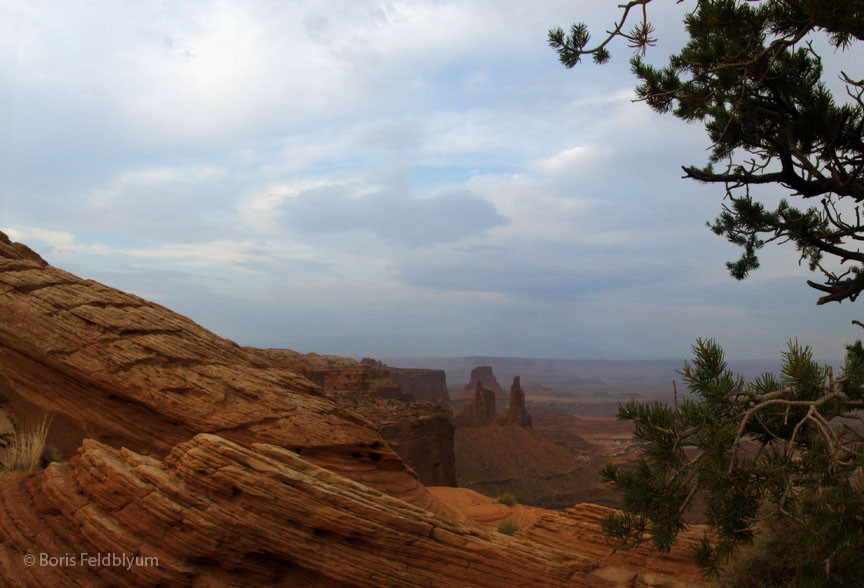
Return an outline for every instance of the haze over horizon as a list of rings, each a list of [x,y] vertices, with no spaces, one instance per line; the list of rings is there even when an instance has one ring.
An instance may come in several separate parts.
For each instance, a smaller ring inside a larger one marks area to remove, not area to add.
[[[634,99],[628,47],[616,44],[607,67],[587,63],[566,71],[546,43],[546,30],[586,19],[597,36],[616,19],[618,8],[581,0],[545,2],[539,7],[509,0],[265,2],[108,3],[0,0],[4,18],[0,25],[0,230],[32,247],[55,266],[159,302],[242,344],[348,356],[417,357],[492,356],[611,359],[687,358],[697,337],[714,337],[732,358],[778,358],[791,338],[813,347],[816,358],[839,358],[844,346],[864,334],[849,321],[864,318],[854,304],[815,306],[817,293],[804,284],[811,272],[798,265],[794,250],[766,248],[761,269],[742,283],[731,279],[724,264],[740,252],[704,227],[720,210],[722,190],[681,179],[681,165],[705,163],[708,144],[702,127],[657,114]],[[682,4],[651,7],[660,42],[647,57],[657,65],[683,43]],[[823,54],[829,85],[844,66],[854,74],[861,55],[827,52]]]

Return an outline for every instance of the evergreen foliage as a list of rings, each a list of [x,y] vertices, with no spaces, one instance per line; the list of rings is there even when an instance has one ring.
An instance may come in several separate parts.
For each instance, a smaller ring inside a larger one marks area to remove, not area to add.
[[[706,165],[683,167],[685,176],[699,182],[724,184],[726,196],[720,214],[709,227],[743,249],[740,259],[727,264],[732,275],[740,280],[759,267],[758,251],[768,242],[793,243],[812,271],[821,273],[820,281],[807,281],[810,286],[822,293],[816,304],[855,299],[864,289],[864,253],[857,248],[864,235],[859,205],[864,198],[864,80],[843,73],[846,94],[836,99],[822,81],[822,60],[812,41],[821,33],[839,51],[864,38],[864,0],[686,0],[695,6],[684,18],[690,41],[660,69],[644,61],[646,49],[655,43],[646,8],[653,0],[633,0],[622,5],[623,15],[600,44],[589,48],[591,36],[585,23],[574,24],[566,34],[562,29],[549,30],[549,42],[565,66],[572,67],[588,54],[600,65],[610,59],[608,47],[615,38],[623,36],[636,51],[630,64],[640,83],[636,89],[637,96],[661,114],[669,112],[686,121],[702,121],[714,147]],[[773,210],[751,193],[751,186],[780,185],[803,204],[794,205],[784,198]],[[625,27],[634,12],[642,16],[629,32]]]
[[[639,462],[630,469],[608,464],[600,474],[623,491],[623,513],[610,515],[603,523],[605,533],[621,548],[651,540],[657,549],[666,552],[686,525],[683,518],[698,493],[705,502],[711,535],[705,535],[694,556],[707,575],[717,575],[741,547],[752,542],[769,522],[782,522],[786,552],[797,554],[794,561],[784,561],[784,573],[799,586],[864,586],[864,418],[864,350],[860,343],[848,347],[842,375],[835,379],[831,368],[817,365],[809,348],[790,342],[779,377],[768,373],[749,384],[728,370],[722,350],[713,340],[699,340],[693,348],[694,358],[680,372],[692,394],[676,406],[632,401],[619,406],[618,419],[634,421],[636,441],[642,446]]]

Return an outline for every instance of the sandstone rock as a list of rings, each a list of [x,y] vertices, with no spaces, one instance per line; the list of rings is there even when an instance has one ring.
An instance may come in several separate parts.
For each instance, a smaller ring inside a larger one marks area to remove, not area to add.
[[[496,401],[495,392],[485,387],[478,381],[475,388],[474,400],[465,405],[461,414],[455,420],[456,426],[469,427],[473,427],[484,426],[493,422],[496,420]]]
[[[648,586],[672,588],[715,586],[702,577],[692,558],[692,549],[697,545],[707,528],[695,525],[681,534],[678,541],[669,553],[658,553],[647,544],[637,548],[612,551],[603,536],[601,522],[613,509],[591,504],[581,504],[562,512],[521,505],[509,506],[499,503],[494,499],[465,488],[430,488],[434,495],[475,523],[492,530],[501,519],[517,520],[520,529],[513,536],[540,545],[568,551],[581,560],[586,570],[585,577],[596,586]]]
[[[384,587],[620,587],[619,575],[635,586],[649,578],[642,569],[664,574],[647,559],[622,576],[602,555],[564,547],[554,535],[596,534],[596,524],[587,524],[578,512],[563,520],[536,513],[530,527],[510,538],[471,522],[430,493],[364,416],[340,406],[318,385],[255,350],[245,349],[156,304],[49,266],[34,252],[0,234],[0,386],[8,398],[5,406],[15,418],[45,411],[55,415],[50,438],[70,459],[29,477],[11,474],[0,477],[0,587],[37,588],[58,586],[105,587],[379,586]],[[86,563],[80,554],[138,557],[127,566]],[[36,557],[36,565],[28,565],[27,554]],[[58,559],[42,566],[41,557]]]
[[[42,587],[51,586],[211,586],[256,586],[497,587],[615,586],[597,581],[588,573],[597,563],[574,552],[459,524],[320,467],[281,447],[256,443],[244,446],[214,435],[201,434],[177,446],[161,460],[87,440],[79,453],[64,464],[55,464],[33,477],[0,483],[0,586]],[[89,565],[26,565],[25,555],[80,558],[80,553],[125,555],[137,559],[128,567]]]
[[[127,447],[139,453],[162,457],[175,445],[201,432],[213,433],[246,445],[259,441],[302,452],[304,457],[377,489],[427,508],[443,510],[367,419],[339,406],[306,378],[210,332],[185,317],[140,298],[54,268],[23,245],[13,244],[0,232],[0,368],[11,414],[20,415],[48,412],[54,415],[50,440],[65,455],[73,454],[84,438],[93,438],[115,447]]]
[[[505,393],[495,377],[491,366],[479,366],[472,369],[469,381],[465,386],[463,390],[463,398],[472,398],[479,382],[486,389],[490,390],[499,397],[504,397]]]
[[[504,414],[503,422],[516,424],[523,427],[531,427],[532,423],[531,416],[529,415],[525,406],[525,395],[520,384],[520,376],[515,376],[511,387],[510,400],[508,411]]]
[[[400,418],[399,412],[388,410],[386,414],[376,417],[362,413],[375,423],[382,435],[405,462],[414,469],[423,484],[430,486],[456,486],[456,475],[454,449],[454,428],[450,421],[449,414],[440,405],[409,405],[401,413],[406,416]]]
[[[402,393],[401,386],[391,378],[390,369],[377,359],[365,358],[360,362],[345,357],[302,354],[288,350],[256,350],[257,353],[307,377],[321,385],[324,392],[333,397],[338,404],[360,414],[370,420],[393,449],[416,473],[423,484],[441,486],[453,486],[456,481],[453,433],[448,411],[440,405],[409,402],[414,397]]]
[[[404,394],[410,394],[416,400],[420,402],[439,402],[448,403],[450,399],[446,382],[446,372],[442,370],[399,368],[388,366],[390,377],[400,386]]]

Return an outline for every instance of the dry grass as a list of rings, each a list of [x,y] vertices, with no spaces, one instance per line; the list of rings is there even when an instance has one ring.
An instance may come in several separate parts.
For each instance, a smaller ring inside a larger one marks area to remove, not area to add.
[[[41,469],[41,458],[46,445],[47,438],[52,419],[48,414],[43,414],[41,419],[35,419],[21,425],[7,451],[7,470],[26,473],[35,473]]]
[[[498,522],[497,528],[498,532],[507,535],[511,535],[520,529],[520,525],[516,520],[510,519],[503,519]]]
[[[511,507],[517,504],[517,499],[514,494],[509,492],[505,492],[498,496],[497,499],[498,502],[506,505]]]

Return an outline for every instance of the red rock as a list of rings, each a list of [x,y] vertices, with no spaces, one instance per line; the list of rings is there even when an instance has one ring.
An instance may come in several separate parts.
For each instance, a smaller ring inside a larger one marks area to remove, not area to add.
[[[469,380],[463,389],[462,397],[470,399],[474,395],[478,382],[485,388],[491,391],[499,397],[503,397],[505,393],[495,377],[491,366],[479,366],[472,369]]]
[[[324,392],[332,396],[337,403],[369,419],[387,442],[414,471],[425,485],[451,486],[456,484],[453,430],[448,412],[443,406],[405,402],[413,396],[402,392],[401,386],[391,378],[391,368],[374,359],[364,358],[360,363],[349,358],[296,353],[291,350],[254,350],[287,368],[302,374],[321,385]]]
[[[578,578],[579,568],[568,554],[457,523],[322,468],[283,448],[261,444],[243,446],[214,435],[202,434],[176,447],[162,461],[88,440],[68,464],[54,464],[34,477],[0,483],[0,585],[37,586],[369,586],[392,587],[423,586],[591,586]],[[159,565],[133,565],[128,569],[88,565],[66,566],[26,566],[24,554],[80,557],[80,553],[156,557]]]
[[[511,423],[516,424],[522,427],[532,427],[532,418],[528,413],[525,404],[525,395],[520,384],[520,377],[515,375],[511,389],[509,407],[502,420],[505,423]]]
[[[516,520],[520,528],[513,537],[530,540],[534,544],[568,551],[581,560],[587,572],[583,577],[595,586],[623,586],[677,588],[711,586],[715,584],[702,578],[692,558],[692,550],[699,542],[707,527],[695,525],[683,532],[669,553],[658,553],[646,544],[633,549],[620,549],[613,552],[603,536],[601,522],[613,509],[591,504],[581,504],[562,512],[521,505],[509,506],[499,503],[494,499],[465,488],[430,488],[433,494],[473,522],[493,530],[502,519]]]
[[[456,425],[462,427],[475,427],[488,425],[496,420],[496,399],[494,391],[484,387],[483,384],[478,381],[475,388],[475,393],[473,401],[465,405],[461,414],[455,420]]]
[[[380,490],[428,508],[441,509],[410,470],[364,417],[340,407],[307,379],[231,341],[214,335],[194,322],[159,305],[52,267],[23,245],[13,244],[0,232],[0,367],[11,413],[22,415],[50,411],[54,416],[50,440],[67,457],[87,438],[97,439],[115,447],[127,447],[139,453],[162,457],[175,445],[201,432],[213,433],[245,445],[261,441],[301,452],[306,458]]]
[[[50,438],[70,459],[31,476],[0,476],[0,587],[39,588],[59,586],[114,587],[368,586],[385,587],[612,587],[645,584],[655,563],[643,557],[640,567],[630,558],[625,569],[599,552],[595,511],[549,518],[538,512],[531,526],[509,538],[474,522],[429,492],[365,417],[341,406],[315,383],[255,351],[245,349],[156,304],[51,267],[35,253],[0,234],[0,387],[8,397],[5,408],[18,417],[47,410],[55,416]],[[128,566],[82,564],[81,554],[157,558]],[[39,557],[56,557],[55,565],[41,565]],[[584,535],[570,547],[560,539]],[[661,580],[666,577],[662,561],[656,568]],[[27,554],[38,559],[28,566]]]
[[[446,372],[442,370],[399,368],[388,366],[389,376],[401,387],[404,394],[410,394],[416,400],[420,402],[438,402],[449,403],[450,399],[446,382]]]

